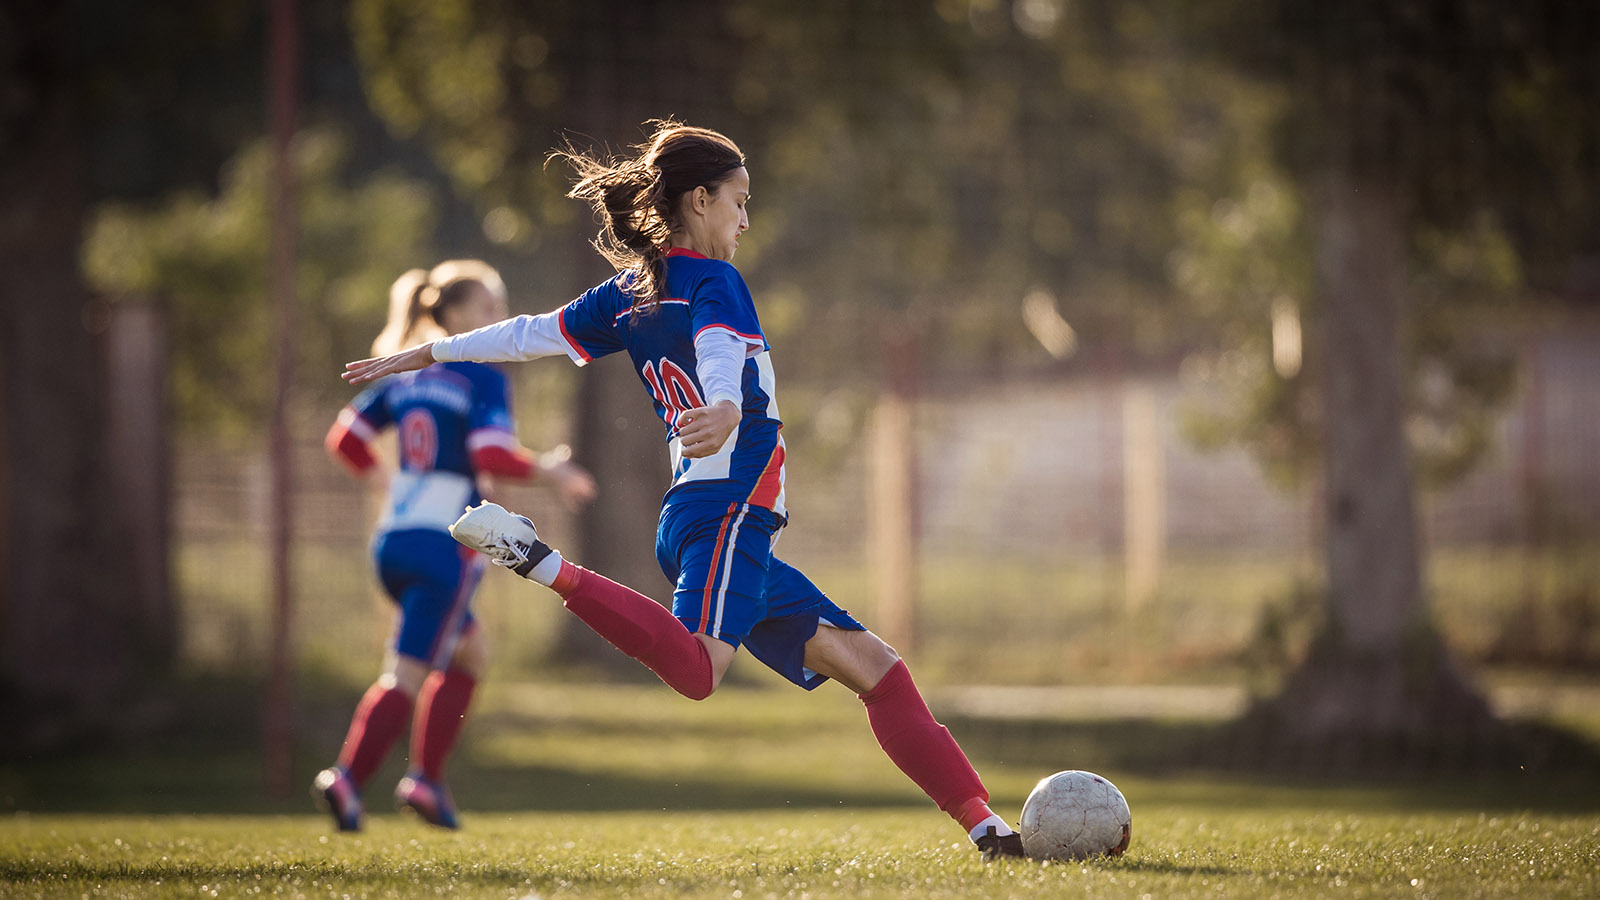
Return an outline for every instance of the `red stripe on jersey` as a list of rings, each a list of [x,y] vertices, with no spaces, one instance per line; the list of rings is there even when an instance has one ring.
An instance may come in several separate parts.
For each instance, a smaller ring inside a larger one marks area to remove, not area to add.
[[[738,331],[729,326],[722,324],[711,324],[700,329],[695,335],[695,339],[709,330],[722,330],[734,335],[750,343],[762,346],[766,346],[763,336],[759,335],[746,334]]]
[[[774,509],[783,487],[782,476],[785,454],[784,444],[780,435],[777,445],[749,497],[747,503],[767,509]]]
[[[702,613],[697,629],[697,633],[707,633],[711,622],[713,601],[716,591],[716,580],[720,568],[724,545],[730,523],[738,505],[731,504],[720,525],[714,550],[708,568],[708,579],[703,592]]]
[[[688,248],[678,247],[674,247],[662,254],[663,258],[668,258],[678,256],[685,256],[700,259],[708,259],[710,258]]]
[[[343,464],[356,475],[363,475],[375,465],[377,461],[368,443],[352,431],[350,426],[342,416],[330,429],[325,438],[324,447],[330,455]]]
[[[651,305],[647,303],[640,306],[630,306],[617,313],[614,317],[614,323],[620,322],[638,309],[648,308]],[[655,301],[654,305],[658,306],[663,305],[690,305],[690,300],[679,298],[663,298]]]
[[[592,356],[583,349],[576,340],[572,338],[565,324],[564,311],[557,314],[557,320],[563,339],[575,350],[585,363],[592,361]]]

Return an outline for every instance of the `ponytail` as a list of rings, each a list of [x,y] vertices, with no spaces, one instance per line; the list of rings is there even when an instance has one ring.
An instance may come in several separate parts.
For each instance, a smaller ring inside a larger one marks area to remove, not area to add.
[[[406,272],[395,281],[390,290],[389,311],[385,326],[372,344],[373,356],[384,356],[399,352],[419,342],[413,339],[424,312],[422,295],[428,288],[428,271],[421,269],[414,269]]]
[[[629,273],[622,286],[634,299],[633,309],[647,311],[654,308],[664,289],[664,268],[661,263],[674,229],[679,225],[678,200],[699,185],[713,191],[745,162],[742,151],[730,140],[716,131],[684,125],[669,119],[649,122],[655,129],[649,141],[634,147],[635,156],[603,160],[577,149],[571,144],[550,154],[549,159],[562,159],[572,166],[578,178],[566,196],[589,202],[602,226],[592,246],[619,271]]]
[[[507,294],[503,280],[494,268],[481,260],[461,259],[442,262],[431,270],[413,269],[400,276],[390,289],[389,313],[385,326],[373,343],[373,356],[386,356],[447,335],[440,320],[443,311],[466,295],[470,286],[480,286],[504,300]]]

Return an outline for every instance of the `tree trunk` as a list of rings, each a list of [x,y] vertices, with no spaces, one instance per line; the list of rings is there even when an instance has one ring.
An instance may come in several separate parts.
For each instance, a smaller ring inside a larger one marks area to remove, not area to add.
[[[1392,194],[1382,186],[1340,173],[1330,176],[1322,192],[1315,272],[1323,327],[1327,565],[1329,582],[1328,629],[1351,653],[1388,658],[1402,652],[1402,641],[1426,625],[1412,473],[1404,435],[1403,389],[1406,381],[1398,342],[1404,262],[1404,240]]]
[[[170,664],[171,645],[159,637],[166,629],[144,627],[141,612],[161,605],[141,602],[123,547],[105,447],[106,406],[103,362],[95,331],[103,330],[110,317],[95,313],[77,270],[85,198],[79,148],[84,140],[61,60],[69,35],[64,14],[39,11],[18,22],[24,57],[43,64],[21,73],[10,114],[0,124],[0,268],[5,274],[0,312],[0,384],[4,385],[0,456],[5,546],[0,551],[0,720],[0,752],[34,752],[127,726],[147,677]]]
[[[1399,339],[1402,307],[1404,237],[1393,191],[1338,170],[1325,179],[1320,197],[1315,270],[1323,343],[1325,438],[1327,599],[1325,623],[1306,660],[1289,677],[1281,694],[1257,704],[1221,741],[1222,756],[1237,764],[1289,769],[1472,768],[1511,760],[1530,761],[1527,750],[1499,723],[1463,677],[1431,625],[1423,594],[1422,568],[1413,483],[1404,431],[1404,373]]]

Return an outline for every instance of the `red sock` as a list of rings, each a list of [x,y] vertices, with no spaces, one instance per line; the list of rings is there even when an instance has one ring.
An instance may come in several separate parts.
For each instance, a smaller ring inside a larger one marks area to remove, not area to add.
[[[363,696],[354,713],[338,761],[359,789],[383,761],[404,730],[411,713],[413,700],[396,687],[385,687],[380,683],[374,683]]]
[[[707,648],[671,612],[646,596],[596,573],[564,561],[560,573],[550,587],[563,597],[565,606],[596,632],[623,652],[644,664],[676,691],[694,700],[706,699],[713,691],[712,665]]]
[[[425,681],[419,693],[411,738],[412,767],[419,768],[426,778],[436,783],[441,782],[445,763],[455,744],[464,723],[465,716],[476,686],[476,678],[460,668],[452,667],[432,672]]]
[[[870,725],[881,746],[890,759],[948,814],[969,831],[992,813],[987,805],[989,795],[976,772],[947,729],[936,721],[924,701],[903,661],[898,661],[872,691],[857,696],[865,705]]]

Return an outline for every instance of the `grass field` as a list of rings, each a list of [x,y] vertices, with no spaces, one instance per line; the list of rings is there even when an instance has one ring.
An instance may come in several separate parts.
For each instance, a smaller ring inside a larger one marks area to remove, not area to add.
[[[995,807],[1013,818],[1032,783],[1054,768],[1094,768],[1119,783],[1134,810],[1134,841],[1126,858],[1078,864],[982,863],[959,831],[881,757],[849,692],[825,688],[814,695],[746,686],[695,705],[657,686],[611,688],[490,683],[452,772],[465,828],[446,834],[388,812],[385,795],[403,765],[392,759],[375,780],[369,829],[357,836],[333,834],[301,794],[278,800],[260,794],[258,764],[247,742],[249,712],[215,698],[194,703],[191,717],[167,737],[84,755],[0,766],[0,895],[8,897],[447,897],[930,898],[1007,897],[1600,897],[1600,777],[1509,773],[1466,780],[1409,779],[1348,784],[1124,769],[1119,762],[1158,727],[1175,734],[1200,722],[1056,722],[1054,727],[989,733],[978,719],[952,722],[995,795]],[[355,695],[301,703],[302,781],[330,757]],[[1582,715],[1574,722],[1594,736],[1598,722]]]
[[[0,825],[0,872],[12,896],[91,897],[528,897],[844,898],[1223,897],[1593,897],[1600,889],[1600,820],[1592,814],[1476,814],[1440,810],[1376,811],[1323,795],[1243,807],[1229,805],[1162,800],[1157,785],[1134,792],[1136,839],[1127,857],[1079,864],[985,863],[927,811],[883,810],[480,815],[461,833],[441,834],[393,817],[379,817],[358,837],[327,834],[320,821],[304,817],[41,817],[16,819]]]

